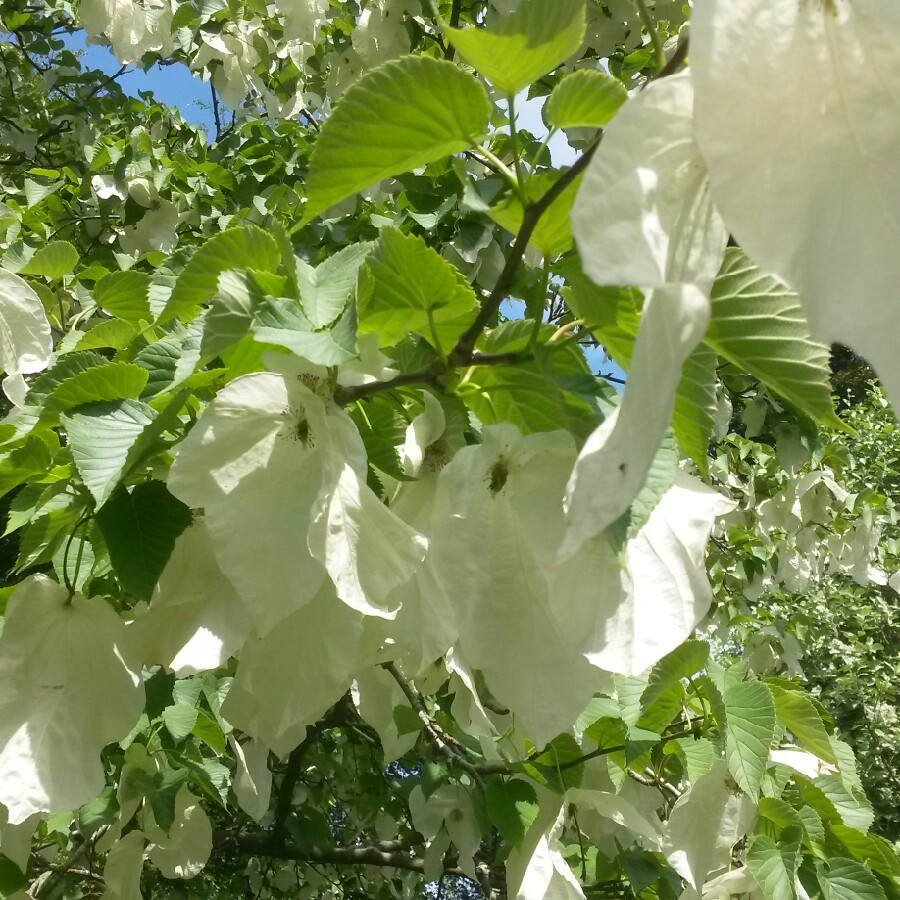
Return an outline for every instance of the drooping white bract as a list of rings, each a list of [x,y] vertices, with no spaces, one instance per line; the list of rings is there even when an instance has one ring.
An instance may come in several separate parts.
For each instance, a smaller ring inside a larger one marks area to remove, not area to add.
[[[279,757],[285,756],[303,740],[308,726],[314,723],[345,694],[358,670],[374,661],[381,638],[374,627],[366,628],[367,623],[375,623],[339,600],[330,581],[326,579],[317,595],[301,609],[291,614],[262,638],[251,638],[242,650],[236,674],[222,707],[222,715],[237,728],[267,745]]]
[[[601,532],[626,511],[642,486],[673,413],[675,392],[685,360],[705,335],[710,316],[709,291],[723,260],[728,234],[711,201],[705,165],[693,138],[693,90],[688,72],[654,82],[620,109],[589,167],[573,207],[572,226],[584,270],[599,285],[633,285],[650,290],[645,302],[623,399],[619,408],[592,434],[582,451],[567,490],[567,513],[570,525],[563,556],[570,556],[589,538]]]
[[[734,844],[746,834],[757,814],[753,802],[737,786],[729,774],[724,761],[718,760],[710,771],[699,778],[676,802],[669,816],[663,842],[663,851],[670,865],[695,889],[700,891],[709,876],[728,866]]]
[[[386,634],[394,643],[397,657],[413,677],[445,654],[457,638],[457,631],[453,615],[440,588],[435,584],[433,574],[428,566],[420,566],[411,580],[399,587],[391,599],[400,605],[398,614],[386,627]],[[407,428],[401,458],[405,473],[417,480],[402,483],[390,507],[396,515],[417,531],[430,537],[434,520],[434,499],[438,484],[439,473],[451,458],[452,449],[444,436],[447,424],[443,407],[434,395],[423,392],[424,410],[412,420]]]
[[[104,891],[100,900],[142,900],[143,895],[140,882],[144,859],[144,834],[139,830],[133,830],[116,842],[108,853],[103,871]]]
[[[656,81],[626,102],[605,131],[604,138],[585,174],[572,211],[572,229],[585,273],[599,285],[630,285],[651,289],[679,283],[695,283],[707,294],[720,267],[729,235],[710,198],[705,165],[693,137],[693,89],[688,72]]]
[[[401,734],[394,713],[396,707],[407,703],[405,698],[396,680],[381,665],[373,665],[362,669],[355,674],[355,689],[352,693],[355,704],[361,717],[377,732],[384,755],[385,764],[392,762],[411,750],[417,741],[420,733],[414,729]]]
[[[93,38],[105,37],[109,40],[113,52],[122,63],[138,62],[145,53],[154,51],[165,57],[173,50],[172,29],[173,9],[170,0],[94,0],[83,0],[80,6],[80,15],[88,34]]]
[[[716,518],[735,508],[735,503],[688,474],[678,472],[672,487],[660,498],[643,527],[625,545],[623,564],[603,536],[590,540],[570,562],[558,568],[553,590],[555,617],[570,629],[572,644],[577,645],[592,664],[608,671],[630,676],[640,674],[688,638],[709,610],[714,598],[705,565],[705,549]]]
[[[457,653],[468,668],[481,670],[491,694],[513,711],[526,736],[539,746],[570,727],[595,691],[601,690],[606,678],[573,649],[566,630],[555,619],[550,606],[550,573],[564,528],[561,499],[565,479],[576,454],[572,438],[564,431],[523,436],[514,425],[502,424],[485,428],[482,444],[463,448],[440,473],[434,504],[432,542],[426,565],[451,609],[458,634]]]
[[[474,857],[481,844],[481,829],[476,814],[471,794],[461,783],[441,785],[426,798],[421,786],[416,786],[411,792],[408,800],[413,826],[431,842],[430,852],[434,846],[443,848],[436,861],[439,865],[439,872],[443,867],[442,856],[451,840],[459,854],[459,866],[471,878],[475,879],[475,864]],[[430,857],[437,855],[433,852],[426,854],[426,868]]]
[[[212,827],[209,819],[199,801],[185,784],[180,788],[175,800],[175,815],[174,822],[167,832],[158,826],[146,807],[144,817],[144,831],[150,844],[148,858],[165,878],[189,879],[195,877],[205,867],[212,849]]]
[[[234,753],[236,764],[236,772],[232,785],[239,807],[258,823],[268,811],[271,794],[272,782],[272,773],[268,766],[268,747],[260,741],[251,739],[240,744],[233,736],[229,736],[229,743]]]
[[[4,270],[0,270],[0,367],[6,376],[3,383],[3,389],[9,399],[19,406],[24,399],[24,380],[21,376],[41,371],[47,367],[52,353],[52,338],[49,322],[40,299],[33,289],[20,277]]]
[[[68,590],[46,576],[38,575],[24,580],[10,596],[0,643],[0,801],[7,806],[10,823],[20,823],[35,812],[73,810],[97,796],[105,783],[99,755],[103,747],[126,736],[139,718],[145,702],[138,665],[130,659],[124,622],[104,600],[75,595],[69,604]]]
[[[572,556],[586,541],[602,532],[626,511],[643,486],[652,462],[671,420],[677,386],[684,362],[705,334],[710,314],[710,301],[696,286],[685,284],[653,291],[646,300],[633,353],[632,364],[621,404],[589,437],[579,455],[566,489],[565,504],[569,527],[561,553],[564,559]]]
[[[180,536],[156,588],[149,610],[130,625],[129,630],[135,650],[145,664],[161,664],[181,678],[220,666],[233,656],[250,634],[253,626],[251,618],[231,582],[224,576],[215,559],[205,524],[198,520]]]
[[[872,363],[896,404],[900,399],[900,370],[895,337],[900,329],[900,307],[894,300],[900,277],[900,158],[896,151],[900,135],[900,118],[896,114],[900,80],[895,53],[900,39],[900,6],[875,0],[753,0],[737,3],[726,0],[707,0],[696,5],[691,28],[691,68],[696,91],[696,138],[708,166],[714,199],[736,239],[759,265],[784,281],[799,293],[814,338],[827,342],[838,341],[854,348]]]
[[[283,372],[255,373],[234,379],[216,397],[181,444],[167,482],[173,494],[192,507],[203,507],[215,557],[251,612],[257,630],[262,635],[315,596],[328,573],[337,585],[339,598],[364,614],[389,617],[396,611],[387,604],[390,591],[409,579],[426,552],[425,540],[391,513],[366,484],[366,456],[361,437],[349,416],[332,401],[315,391],[323,383],[294,357],[278,357]]]

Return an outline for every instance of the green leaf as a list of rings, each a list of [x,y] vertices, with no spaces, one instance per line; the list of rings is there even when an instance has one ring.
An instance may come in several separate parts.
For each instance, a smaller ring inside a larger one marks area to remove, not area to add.
[[[277,243],[267,232],[256,226],[247,224],[242,226],[229,229],[209,240],[196,251],[178,277],[160,320],[165,323],[176,317],[186,322],[198,313],[201,305],[213,298],[217,292],[220,274],[228,270],[242,270],[251,269],[263,272],[274,272],[282,257]]]
[[[561,734],[552,740],[544,749],[541,754],[530,763],[524,764],[525,771],[534,779],[557,792],[564,793],[567,789],[580,786],[584,771],[584,762],[575,762],[581,759],[583,752],[571,734]]]
[[[19,892],[24,890],[27,886],[29,882],[27,875],[21,871],[17,865],[11,860],[0,854],[0,898],[4,898],[16,896],[20,896]]]
[[[764,683],[757,681],[746,681],[726,687],[723,693],[727,720],[726,745],[726,756],[729,770],[740,788],[753,798],[758,796],[770,749],[775,733],[775,706],[771,692]]]
[[[801,830],[795,827],[786,829],[777,841],[766,835],[757,835],[752,837],[747,848],[746,863],[757,882],[766,900],[795,900],[796,894],[794,884],[799,861],[801,838]]]
[[[25,398],[25,406],[36,415],[44,410],[52,393],[68,380],[94,367],[105,365],[109,362],[104,356],[90,351],[78,350],[64,355],[57,359],[48,370],[39,375],[31,384]]]
[[[204,322],[200,318],[186,327],[180,327],[168,337],[147,346],[135,355],[134,362],[148,370],[148,379],[142,394],[143,399],[151,398],[171,389],[182,383],[193,373],[201,359],[201,340],[204,335]]]
[[[101,792],[98,797],[83,806],[78,810],[77,817],[80,833],[86,837],[93,835],[96,830],[104,825],[110,825],[117,820],[120,812],[116,788],[107,785]]]
[[[55,280],[61,279],[73,271],[79,260],[79,254],[75,247],[67,241],[59,240],[50,242],[36,252],[25,266],[20,270],[19,274],[43,276]]]
[[[112,315],[131,323],[150,322],[153,318],[149,304],[150,276],[133,270],[113,272],[100,279],[94,286],[93,294],[96,304]]]
[[[814,780],[813,785],[828,801],[842,821],[848,826],[864,832],[868,830],[874,819],[874,814],[871,805],[863,792],[857,789],[851,789],[836,775],[827,774],[819,776]],[[833,816],[829,817],[825,812],[810,801],[810,805],[814,806],[825,819],[833,820]]]
[[[892,847],[884,838],[873,834],[864,834],[839,822],[831,822],[829,826],[832,833],[852,854],[859,861],[865,863],[875,871],[889,878],[895,878],[900,876],[900,861]]]
[[[537,817],[539,810],[537,795],[532,785],[522,779],[512,778],[505,781],[497,776],[487,780],[485,796],[485,804],[488,817],[493,825],[497,827],[504,839],[514,846],[520,845],[526,833]]]
[[[149,800],[156,822],[163,830],[168,831],[174,823],[175,817],[175,803],[177,795],[181,787],[187,779],[189,772],[185,769],[176,769],[166,766],[162,771],[151,774],[143,772],[133,772],[130,777],[133,782]]]
[[[196,707],[185,703],[176,703],[163,710],[162,719],[167,729],[174,740],[179,742],[192,733],[197,719],[198,711]]]
[[[0,497],[32,478],[39,477],[45,475],[51,467],[53,459],[49,446],[42,438],[36,435],[29,435],[20,447],[0,458]]]
[[[382,180],[458,153],[474,145],[487,128],[491,107],[485,90],[477,80],[450,62],[419,56],[392,61],[366,73],[346,91],[321,129],[311,156],[307,187],[306,221],[344,199]]]
[[[529,238],[529,245],[534,246],[546,257],[555,257],[571,248],[573,242],[570,219],[571,211],[583,176],[579,176],[566,187],[541,216]],[[488,211],[492,219],[512,234],[518,234],[523,221],[524,213],[521,200],[511,191],[503,200]],[[526,188],[529,199],[536,202],[552,185],[562,173],[535,173],[529,177]]]
[[[826,762],[836,765],[837,761],[823,722],[811,700],[803,693],[785,690],[775,684],[770,686],[774,699],[777,720],[787,728],[802,747]]]
[[[444,28],[445,34],[464,60],[489,80],[502,95],[512,96],[553,70],[568,57],[579,50],[585,34],[585,0],[522,0],[514,12],[497,20],[491,18],[487,27]]]
[[[123,349],[127,346],[137,337],[138,333],[134,326],[119,318],[100,320],[79,339],[75,347],[76,350],[90,350],[102,348]]]
[[[389,346],[396,343],[409,332],[415,332],[435,343],[435,333],[446,342],[453,341],[465,327],[465,318],[478,306],[475,294],[461,273],[416,235],[405,235],[393,228],[384,228],[375,250],[365,265],[372,276],[366,290],[360,292],[359,305],[360,331],[378,333],[382,345]],[[439,326],[448,323],[453,327],[449,333],[439,331]],[[452,345],[448,343],[444,350],[449,351]]]
[[[847,430],[835,414],[831,397],[829,358],[829,348],[812,340],[799,299],[777,280],[761,272],[739,248],[727,248],[725,260],[712,290],[712,318],[706,338],[707,344],[742,371],[749,372],[798,409],[824,426]]]
[[[268,298],[257,311],[252,327],[252,332],[256,340],[284,347],[315,364],[326,366],[335,366],[355,358],[358,354],[356,335],[356,304],[349,303],[343,313],[328,329],[316,330],[294,301]]]
[[[61,418],[67,433],[74,463],[82,479],[94,497],[97,509],[104,504],[130,462],[131,451],[140,436],[156,417],[155,411],[145,404],[133,399],[115,402],[84,405]]]
[[[704,641],[688,640],[664,657],[652,668],[647,685],[641,697],[641,717],[638,722],[640,727],[659,732],[668,725],[681,708],[684,691],[680,680],[693,676],[705,667],[709,654],[709,645]]]
[[[136,364],[124,362],[110,362],[103,365],[94,366],[70,376],[55,388],[46,400],[46,410],[56,412],[89,403],[125,399],[134,399],[140,396],[147,382],[148,374],[147,370]]]
[[[672,427],[679,445],[687,456],[693,460],[703,474],[708,474],[709,462],[707,453],[716,420],[716,368],[718,360],[716,353],[701,343],[685,361],[676,395],[672,423]]]
[[[556,128],[589,127],[600,128],[609,123],[619,108],[628,98],[627,90],[620,80],[600,70],[581,70],[566,75],[556,86],[551,93],[544,108],[544,116],[549,126]]]
[[[350,244],[331,256],[314,268],[301,260],[296,260],[297,279],[300,291],[300,302],[306,316],[315,328],[327,327],[344,311],[348,299],[356,284],[359,268],[374,247],[373,243]]]
[[[405,438],[406,422],[391,402],[383,397],[376,396],[367,402],[357,405],[350,413],[358,428],[364,444],[369,463],[382,472],[400,481],[409,480],[409,477],[403,469],[397,448],[403,444]]]
[[[819,880],[825,900],[886,900],[885,892],[871,871],[856,861],[842,858],[833,858],[820,865]]]
[[[106,503],[98,512],[96,518],[107,547],[113,568],[124,590],[137,598],[149,601],[156,583],[170,556],[176,539],[192,521],[189,508],[172,496],[162,482],[152,480],[136,485],[130,493],[122,484],[116,488]]]

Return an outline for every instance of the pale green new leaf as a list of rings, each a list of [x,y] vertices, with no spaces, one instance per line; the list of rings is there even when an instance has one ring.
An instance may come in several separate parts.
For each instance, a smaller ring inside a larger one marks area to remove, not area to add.
[[[761,272],[739,248],[727,248],[723,266],[715,282],[711,296],[712,312],[706,343],[743,372],[749,372],[801,411],[827,427],[845,428],[834,412],[831,392],[828,348],[810,338],[806,318],[797,296],[772,277]]]
[[[488,126],[490,104],[485,90],[477,80],[449,62],[420,56],[392,61],[368,72],[346,91],[323,126],[313,149],[307,185],[306,221],[344,199],[379,181],[462,151],[476,144]]]
[[[297,279],[300,291],[300,301],[304,312],[314,328],[323,328],[332,323],[346,307],[348,298],[355,287],[359,268],[373,248],[373,243],[350,244],[331,256],[314,268],[300,259],[296,260]]]
[[[104,504],[127,466],[131,450],[140,436],[156,417],[155,411],[145,404],[134,400],[125,400],[116,402],[88,404],[62,416],[62,423],[66,430],[75,466],[92,495],[98,508]]]
[[[391,346],[411,331],[419,333],[433,343],[440,339],[439,325],[450,323],[459,323],[478,306],[474,292],[460,272],[417,236],[403,234],[394,228],[385,228],[375,249],[365,264],[373,278],[369,289],[361,292],[359,312],[360,331],[378,333],[382,345]],[[452,331],[449,337],[462,332],[464,325]]]
[[[798,744],[828,763],[836,765],[837,761],[826,730],[819,714],[809,697],[798,691],[787,691],[774,684],[771,688],[775,703],[776,716],[779,722],[792,733]]]
[[[861,864],[853,860],[838,857],[827,860],[821,867],[819,873],[819,880],[825,900],[886,900],[885,891],[872,872]]]
[[[75,247],[67,241],[58,240],[49,242],[38,250],[23,268],[19,270],[19,274],[43,276],[55,280],[60,279],[73,271],[79,260],[79,254]]]
[[[740,787],[752,798],[757,798],[768,760],[770,750],[775,734],[775,706],[772,694],[767,685],[758,681],[746,681],[726,687],[723,695],[727,720],[726,743],[726,754],[729,770]]]
[[[444,28],[445,33],[464,61],[489,80],[501,95],[512,96],[555,68],[580,48],[585,32],[585,0],[522,0],[513,13],[498,19],[489,16],[487,27]]]
[[[150,275],[132,270],[117,272],[111,272],[100,279],[94,286],[93,294],[96,304],[113,316],[135,324],[152,321],[153,317],[150,310],[149,301]]]
[[[272,236],[257,226],[246,224],[239,227],[229,229],[207,241],[195,252],[177,279],[160,320],[164,323],[176,317],[186,322],[196,316],[203,304],[213,298],[217,291],[220,274],[228,270],[256,270],[262,272],[274,272],[281,259],[281,254],[277,243]]]
[[[124,739],[135,724],[145,704],[139,668],[128,647],[124,622],[105,600],[74,595],[71,604],[68,590],[44,575],[36,575],[19,584],[8,602],[0,644],[0,801],[9,809],[9,822],[18,823],[37,811],[59,812],[75,809],[97,796],[105,782],[100,752],[108,743]]]
[[[796,2],[792,0],[712,0],[697,5],[691,23],[691,75],[696,87],[696,138],[708,166],[713,197],[736,239],[754,261],[798,292],[813,337],[827,345],[838,341],[868,358],[896,403],[900,396],[900,373],[896,337],[900,328],[900,306],[890,301],[900,280],[900,217],[900,157],[893,151],[900,139],[900,117],[884,112],[895,109],[900,85],[895,53],[900,39],[900,7],[875,0]],[[808,73],[816,73],[815,90],[809,90]],[[762,97],[778,98],[776,102],[759,102]]]
[[[610,122],[620,107],[628,98],[628,92],[620,80],[600,70],[580,70],[567,75],[558,83],[551,93],[544,108],[544,115],[548,124],[554,128],[590,127],[601,128]]]
[[[766,900],[796,900],[795,883],[796,873],[800,859],[801,830],[795,827],[787,829],[780,835],[778,841],[766,835],[756,835],[751,838],[746,851],[746,863],[752,873]]]

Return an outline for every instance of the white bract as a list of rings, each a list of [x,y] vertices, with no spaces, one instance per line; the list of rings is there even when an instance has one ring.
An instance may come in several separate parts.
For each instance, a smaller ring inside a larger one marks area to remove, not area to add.
[[[142,900],[141,883],[141,876],[144,860],[144,834],[139,830],[133,830],[116,842],[108,853],[103,871],[104,891],[100,900]]]
[[[900,119],[893,113],[900,85],[895,52],[900,35],[900,8],[874,0],[757,0],[735,3],[725,0],[698,2],[691,27],[691,63],[696,92],[696,137],[708,167],[715,201],[735,237],[758,264],[783,280],[799,293],[814,338],[850,345],[872,363],[896,402],[900,396],[900,379],[895,336],[900,328],[900,306],[893,300],[900,277],[900,159],[895,151],[900,135]]]
[[[569,527],[562,550],[563,558],[569,558],[588,540],[598,535],[625,513],[644,484],[650,467],[672,418],[676,390],[684,362],[704,336],[710,317],[710,300],[693,284],[653,290],[646,301],[635,345],[631,369],[621,404],[590,436],[581,451],[566,489],[565,505]]]
[[[204,868],[212,850],[212,828],[209,818],[196,797],[192,794],[187,785],[182,785],[175,799],[174,823],[167,832],[160,828],[145,810],[144,828],[149,844],[148,857],[165,878],[191,879]]]
[[[347,690],[357,670],[373,661],[379,642],[368,637],[364,626],[366,618],[339,600],[331,583],[326,581],[316,596],[306,605],[283,620],[263,637],[249,640],[242,650],[236,675],[222,708],[222,714],[233,725],[267,745],[278,756],[286,756],[303,738],[308,726],[314,724]]]
[[[286,373],[258,373],[237,378],[220,391],[181,445],[169,477],[169,490],[190,506],[205,509],[205,520],[219,565],[249,609],[258,632],[262,635],[313,598],[328,575],[336,582],[341,599],[364,614],[389,617],[395,612],[388,599],[392,590],[409,579],[425,553],[425,541],[391,512],[366,485],[366,451],[351,418],[328,398],[316,393],[322,379],[285,357],[280,357]]]
[[[24,375],[39,372],[47,367],[53,350],[50,326],[40,299],[33,289],[19,276],[0,269],[0,367],[6,376],[3,383],[3,390],[13,402],[20,406],[24,398]]]
[[[463,448],[441,472],[434,502],[432,544],[427,562],[437,586],[453,611],[453,623],[458,633],[457,652],[466,665],[482,671],[490,691],[514,712],[526,735],[539,745],[568,729],[595,691],[601,690],[606,678],[574,652],[565,627],[554,618],[551,600],[551,572],[564,527],[561,499],[565,478],[576,452],[570,435],[560,431],[522,436],[513,425],[496,425],[484,430],[484,444]]]
[[[136,652],[145,663],[159,663],[181,678],[223,665],[242,645],[252,630],[252,620],[232,584],[222,573],[215,559],[205,525],[197,521],[180,536],[155,591],[149,610],[133,622],[129,629]]]
[[[130,659],[124,623],[105,600],[74,595],[70,604],[68,590],[45,576],[35,575],[20,584],[9,600],[0,642],[0,801],[7,806],[10,823],[19,823],[37,811],[55,812],[77,808],[97,795],[105,783],[99,753],[108,743],[125,738],[136,722],[144,706],[144,694],[136,664]]]
[[[229,743],[235,755],[236,765],[236,773],[232,786],[239,805],[252,818],[259,823],[268,810],[272,785],[272,774],[268,766],[269,751],[265,744],[256,740],[250,740],[240,743],[233,737],[229,737]]]

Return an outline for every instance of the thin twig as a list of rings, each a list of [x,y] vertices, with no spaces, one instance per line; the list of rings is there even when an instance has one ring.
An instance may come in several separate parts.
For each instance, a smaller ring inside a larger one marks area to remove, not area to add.
[[[645,0],[635,0],[638,12],[642,22],[650,37],[656,59],[656,70],[659,74],[666,65],[665,51],[662,40],[660,36],[658,26],[650,13]]]
[[[68,872],[72,869],[84,858],[89,857],[96,842],[105,834],[109,827],[107,824],[99,828],[92,836],[86,839],[77,847],[73,850],[66,862],[60,865],[34,893],[34,898],[54,897],[56,889],[63,880]]]

